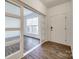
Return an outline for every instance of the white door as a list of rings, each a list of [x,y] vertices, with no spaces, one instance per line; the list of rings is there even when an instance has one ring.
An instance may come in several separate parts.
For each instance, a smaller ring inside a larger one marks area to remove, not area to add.
[[[58,15],[51,17],[51,27],[50,25],[51,33],[51,39],[53,42],[62,43],[60,44],[65,44],[65,16],[63,15]]]

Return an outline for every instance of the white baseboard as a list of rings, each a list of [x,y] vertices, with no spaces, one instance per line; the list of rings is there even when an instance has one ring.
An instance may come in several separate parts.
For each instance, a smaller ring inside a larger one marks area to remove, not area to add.
[[[69,44],[60,42],[49,40],[48,41],[60,44],[67,46],[71,46]]]

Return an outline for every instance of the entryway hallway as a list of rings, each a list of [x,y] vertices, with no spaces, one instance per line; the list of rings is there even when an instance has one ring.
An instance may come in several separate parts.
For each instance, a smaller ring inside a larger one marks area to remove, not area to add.
[[[68,46],[56,43],[48,41],[46,42],[33,51],[21,59],[72,59],[72,55],[70,46]]]

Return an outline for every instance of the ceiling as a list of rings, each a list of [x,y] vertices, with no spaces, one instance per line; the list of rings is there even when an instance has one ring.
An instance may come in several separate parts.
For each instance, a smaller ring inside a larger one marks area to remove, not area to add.
[[[71,0],[41,0],[44,5],[48,8],[52,7],[65,2],[69,1]]]

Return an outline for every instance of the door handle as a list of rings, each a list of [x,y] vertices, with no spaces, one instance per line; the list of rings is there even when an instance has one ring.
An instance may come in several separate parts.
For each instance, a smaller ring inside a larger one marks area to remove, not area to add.
[[[53,31],[53,27],[51,25],[51,31]]]

